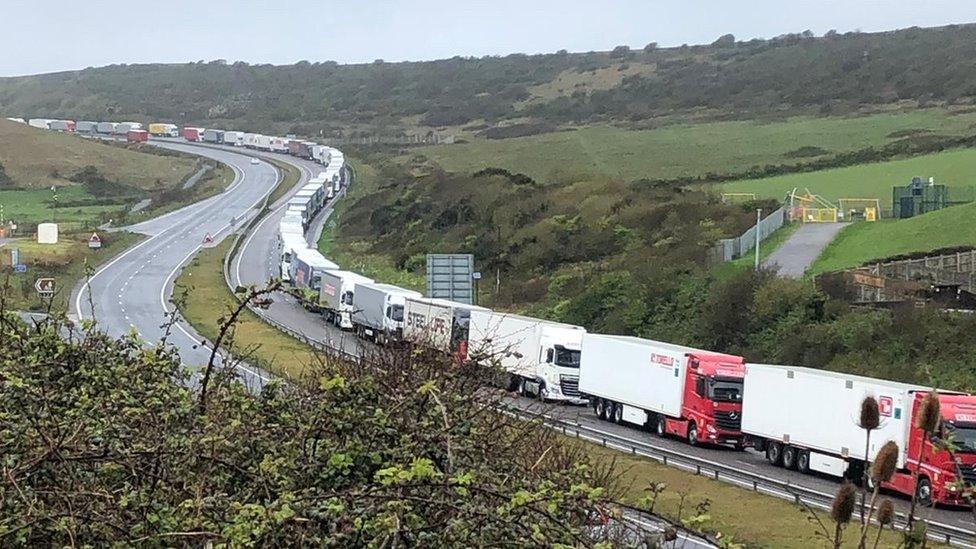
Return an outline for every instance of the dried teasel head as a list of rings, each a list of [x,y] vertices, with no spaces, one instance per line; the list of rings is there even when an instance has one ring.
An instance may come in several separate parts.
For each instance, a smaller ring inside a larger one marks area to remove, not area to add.
[[[898,445],[892,441],[887,441],[878,452],[874,460],[871,464],[870,477],[874,483],[879,484],[890,480],[896,470],[899,451]]]
[[[877,519],[880,525],[884,526],[892,524],[894,519],[894,506],[891,500],[886,499],[881,502],[878,510]]]
[[[846,523],[850,521],[856,504],[856,491],[854,486],[849,482],[845,482],[838,490],[833,501],[831,509],[831,517],[837,523]]]
[[[921,430],[927,432],[934,432],[938,429],[940,420],[940,403],[936,392],[932,391],[923,398],[916,420],[916,426]]]
[[[859,425],[862,429],[869,430],[877,429],[880,423],[880,419],[879,406],[877,400],[871,396],[867,396],[862,401],[860,411]]]

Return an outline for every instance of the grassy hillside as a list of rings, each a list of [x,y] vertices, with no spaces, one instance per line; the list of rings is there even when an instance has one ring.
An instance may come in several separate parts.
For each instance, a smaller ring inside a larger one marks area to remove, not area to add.
[[[872,223],[857,223],[846,227],[824,251],[811,268],[813,274],[858,266],[871,261],[897,255],[963,246],[976,246],[976,203],[948,208],[905,220],[891,220]]]
[[[468,143],[425,147],[417,150],[450,171],[475,171],[487,167],[498,167],[527,174],[537,179],[575,181],[592,178],[637,179],[668,179],[743,172],[757,166],[807,163],[841,153],[897,143],[912,139],[969,135],[976,120],[976,110],[923,109],[854,117],[796,118],[780,121],[734,121],[670,125],[654,129],[634,130],[610,126],[583,127],[578,130],[507,139],[488,139],[467,135]]]
[[[469,125],[469,129],[488,129],[503,123],[519,123],[554,125],[606,122],[635,125],[673,114],[720,119],[857,112],[863,105],[969,103],[973,98],[976,75],[971,69],[972,45],[976,39],[976,26],[966,25],[879,33],[831,33],[819,38],[807,33],[785,35],[773,39],[738,42],[727,37],[710,45],[634,50],[622,47],[610,52],[572,53],[448,59],[440,61],[341,65],[331,62],[302,62],[289,66],[228,64],[220,60],[178,65],[119,65],[37,76],[0,79],[0,111],[7,115],[87,118],[165,118],[181,124],[228,125],[312,135],[361,131],[389,134],[405,129]]]
[[[156,149],[147,149],[147,153],[136,147],[132,148],[85,139],[76,136],[41,130],[0,119],[0,161],[6,173],[13,181],[15,186],[27,188],[48,188],[53,185],[70,185],[69,177],[85,167],[92,166],[110,180],[145,190],[154,190],[175,185],[196,170],[197,161],[189,157],[156,154]]]
[[[961,197],[972,196],[972,188],[976,183],[976,150],[962,149],[904,159],[805,173],[801,173],[761,179],[737,181],[721,185],[722,192],[753,192],[760,196],[781,199],[792,189],[797,188],[801,191],[806,188],[831,200],[845,197],[852,198],[872,197],[880,199],[882,208],[888,211],[891,207],[892,187],[907,185],[913,176],[934,177],[939,183],[958,188],[957,195]]]

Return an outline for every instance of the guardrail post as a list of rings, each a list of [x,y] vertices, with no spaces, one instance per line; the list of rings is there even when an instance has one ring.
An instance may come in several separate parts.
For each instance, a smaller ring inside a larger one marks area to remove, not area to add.
[[[753,489],[754,491],[758,491],[758,482],[757,480],[753,480],[752,485],[753,483]]]
[[[794,494],[794,498],[796,506],[801,504],[801,502],[799,494]]]
[[[602,437],[602,444],[605,448],[607,444],[607,441],[605,437]]]
[[[665,455],[663,455],[663,463],[664,465],[668,465],[668,457],[665,453]]]
[[[720,474],[719,470],[716,469],[714,472],[714,478],[715,480],[719,480]]]
[[[701,465],[699,464],[697,465],[696,466],[696,473],[697,475],[701,475]]]

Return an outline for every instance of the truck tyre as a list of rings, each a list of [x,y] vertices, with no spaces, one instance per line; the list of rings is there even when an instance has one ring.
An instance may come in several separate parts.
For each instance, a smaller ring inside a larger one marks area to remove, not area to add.
[[[778,466],[782,465],[782,451],[783,449],[781,444],[777,442],[769,442],[767,446],[766,453],[767,460],[772,464]]]
[[[509,378],[508,391],[513,393],[517,392],[520,388],[520,379],[518,376],[509,374]]]
[[[786,446],[782,452],[783,467],[787,469],[795,469],[797,465],[798,450],[794,447],[790,446]]]
[[[804,474],[808,474],[810,471],[810,455],[808,451],[803,450],[798,453],[796,460],[797,464],[797,470]]]
[[[600,420],[607,420],[606,411],[606,401],[602,398],[597,401],[596,408],[596,413]]]
[[[519,392],[521,396],[527,397],[531,397],[531,394],[529,390],[527,380],[524,378],[520,378]]]
[[[614,423],[620,424],[623,422],[622,417],[622,413],[623,405],[619,403],[615,404],[613,409],[614,411],[612,418]]]
[[[667,436],[667,432],[666,419],[663,415],[657,415],[656,420],[656,425],[655,430],[658,436],[663,438]]]
[[[694,446],[698,445],[698,437],[697,426],[694,421],[689,421],[689,424],[687,432],[687,441],[689,445]]]
[[[931,483],[927,477],[921,476],[918,479],[916,490],[917,496],[917,503],[922,506],[931,506],[933,502],[932,498],[933,496]]]

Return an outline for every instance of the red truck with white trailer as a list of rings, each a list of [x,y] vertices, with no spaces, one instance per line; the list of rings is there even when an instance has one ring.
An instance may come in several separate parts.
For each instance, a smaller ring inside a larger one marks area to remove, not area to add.
[[[147,142],[149,138],[149,132],[145,130],[129,130],[127,133],[127,142]]]
[[[181,133],[182,136],[185,140],[193,142],[197,142],[201,141],[205,129],[196,127],[184,127]]]
[[[932,439],[926,439],[915,422],[922,400],[932,389],[926,387],[833,372],[790,366],[747,364],[744,384],[745,400],[742,413],[742,429],[757,450],[765,452],[767,460],[776,465],[807,473],[811,471],[860,481],[867,463],[887,441],[894,441],[899,447],[897,470],[892,480],[884,486],[910,496],[917,489],[920,501],[926,505],[932,502],[953,505],[967,504],[962,495],[963,486],[976,483],[976,396],[957,393],[939,393],[942,425]],[[866,396],[873,396],[879,402],[880,426],[872,432],[868,452],[865,456],[865,431],[856,425],[861,403]],[[955,456],[933,444],[938,438],[950,436],[958,449]],[[917,488],[913,479],[916,470],[919,474]]]
[[[744,441],[740,426],[742,407],[744,364],[742,357],[718,353],[633,337],[586,333],[583,337],[579,384],[580,392],[587,396],[594,411],[601,419],[651,427],[661,436],[676,435],[693,445],[701,443],[731,445],[741,449]]]

